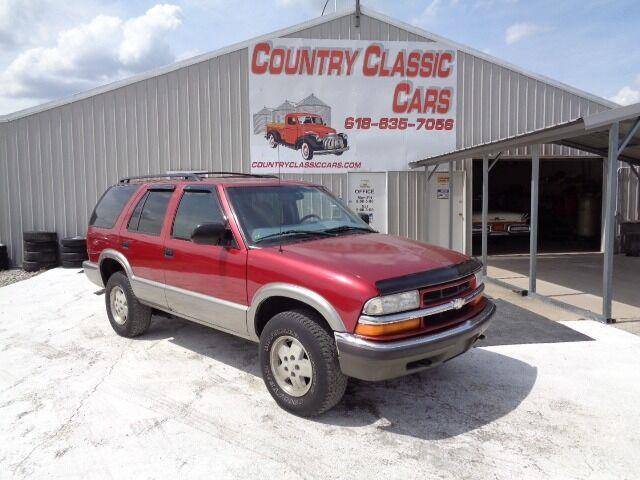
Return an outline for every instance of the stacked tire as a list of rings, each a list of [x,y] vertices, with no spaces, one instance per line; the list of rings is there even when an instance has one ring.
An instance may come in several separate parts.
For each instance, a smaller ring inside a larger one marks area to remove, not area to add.
[[[43,269],[53,268],[58,266],[58,245],[56,232],[33,231],[23,232],[23,269],[28,272],[34,272]]]
[[[5,244],[0,244],[0,271],[9,269],[9,264],[7,248]]]
[[[61,263],[63,268],[82,268],[82,262],[88,259],[86,244],[86,239],[83,237],[75,237],[71,238],[65,238],[61,240],[60,255]]]

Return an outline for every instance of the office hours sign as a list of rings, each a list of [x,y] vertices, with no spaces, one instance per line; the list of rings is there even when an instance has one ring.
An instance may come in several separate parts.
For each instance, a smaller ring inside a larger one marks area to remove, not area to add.
[[[456,73],[457,50],[437,42],[422,42],[298,39],[283,38],[259,42],[249,48],[249,88],[251,132],[251,171],[255,173],[344,173],[350,171],[379,171],[408,170],[409,162],[454,150],[456,142]]]
[[[376,230],[382,233],[387,233],[387,174],[384,172],[373,172],[369,173],[355,172],[350,172],[348,175],[348,204],[350,208],[358,214],[363,213],[368,214],[370,218],[370,225]]]

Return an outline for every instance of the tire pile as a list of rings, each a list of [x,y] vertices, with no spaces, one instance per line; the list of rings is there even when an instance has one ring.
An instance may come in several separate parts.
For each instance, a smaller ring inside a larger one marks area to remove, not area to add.
[[[61,240],[60,255],[61,264],[63,268],[82,268],[82,262],[88,259],[86,244],[86,239],[82,237],[76,237],[72,238],[65,238]]]
[[[0,244],[0,271],[5,270],[9,268],[8,254],[6,245],[2,244]]]
[[[56,232],[45,232],[32,231],[23,233],[23,270],[29,272],[34,272],[43,269],[53,268],[58,266],[58,245]]]

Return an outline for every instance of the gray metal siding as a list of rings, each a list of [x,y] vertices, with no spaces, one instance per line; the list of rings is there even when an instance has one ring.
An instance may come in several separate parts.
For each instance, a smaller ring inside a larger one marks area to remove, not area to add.
[[[238,50],[89,97],[0,124],[0,241],[7,243],[14,263],[22,258],[21,231],[33,229],[55,229],[60,237],[84,233],[89,215],[97,199],[106,188],[122,176],[191,168],[217,170],[248,171],[251,128],[249,116],[248,48]],[[460,51],[458,58],[458,146],[498,138],[602,109],[601,105]],[[419,239],[426,239],[425,219],[422,210],[426,180],[424,172],[389,173],[389,232]],[[354,15],[348,15],[293,33],[289,37],[377,40],[432,41],[427,38],[365,15],[360,17],[360,28],[355,27]],[[323,184],[346,199],[346,174],[323,174],[290,176]]]
[[[576,95],[549,84],[479,58],[464,52],[458,51],[458,91],[457,102],[458,132],[457,149],[504,138],[543,127],[552,125],[604,110],[608,107]],[[553,156],[576,155],[584,156],[584,153],[564,147],[545,145],[541,152],[542,155]],[[529,155],[525,149],[518,149],[509,153],[513,155]]]
[[[22,232],[28,230],[55,230],[60,238],[84,233],[95,202],[106,188],[124,176],[191,168],[213,170],[248,171],[249,161],[248,50],[244,49],[232,53],[65,105],[0,124],[0,242],[8,243],[10,258],[19,265],[22,257]]]

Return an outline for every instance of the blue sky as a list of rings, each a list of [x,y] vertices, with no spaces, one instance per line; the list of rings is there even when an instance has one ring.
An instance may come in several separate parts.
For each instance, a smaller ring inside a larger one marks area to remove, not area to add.
[[[68,0],[0,0],[0,115],[81,91],[175,61],[212,50],[319,16],[326,0],[186,0],[182,1]],[[535,72],[621,103],[640,102],[640,1],[629,0],[361,0],[364,6],[477,49]],[[338,11],[354,5],[354,0],[336,0]],[[334,11],[334,0],[329,0],[327,12]]]

